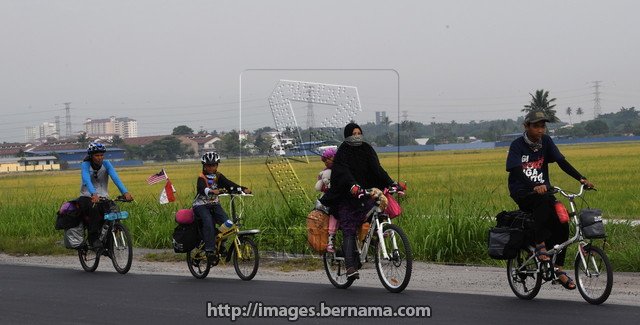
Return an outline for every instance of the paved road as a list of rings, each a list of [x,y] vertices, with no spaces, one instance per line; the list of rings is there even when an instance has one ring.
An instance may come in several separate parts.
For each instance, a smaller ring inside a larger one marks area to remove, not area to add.
[[[87,273],[80,270],[44,267],[12,265],[0,265],[0,323],[4,324],[121,323],[174,324],[219,323],[221,319],[207,317],[207,302],[246,306],[250,302],[260,302],[264,305],[283,306],[317,306],[323,301],[332,306],[345,306],[355,304],[369,306],[387,305],[395,307],[404,306],[430,306],[431,318],[401,319],[400,323],[443,324],[529,324],[544,322],[575,324],[581,321],[590,324],[636,324],[640,316],[640,307],[606,304],[599,306],[592,306],[584,302],[543,299],[525,301],[512,297],[446,293],[412,290],[407,290],[400,294],[392,294],[380,287],[353,287],[347,290],[334,289],[328,282],[319,284],[257,280],[246,282],[235,279],[209,277],[202,281],[190,277],[171,275],[130,274],[122,275],[112,272]],[[303,323],[353,323],[349,318],[306,318],[297,321]],[[237,323],[285,323],[287,318],[273,319],[241,318]],[[398,318],[359,319],[355,322],[380,323],[396,322]]]

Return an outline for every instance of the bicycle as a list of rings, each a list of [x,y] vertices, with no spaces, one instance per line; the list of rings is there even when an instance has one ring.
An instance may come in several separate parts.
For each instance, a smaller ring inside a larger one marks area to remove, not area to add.
[[[261,231],[257,229],[247,230],[240,230],[242,227],[242,211],[238,215],[236,211],[235,201],[237,198],[252,197],[252,194],[245,194],[240,190],[217,195],[220,197],[230,197],[231,214],[234,225],[223,233],[218,233],[216,237],[216,253],[208,257],[205,251],[203,239],[194,249],[186,253],[186,261],[189,269],[192,275],[198,279],[203,279],[208,275],[210,268],[217,265],[224,257],[224,262],[227,263],[232,259],[236,273],[243,281],[248,281],[254,278],[258,270],[259,264],[259,252],[257,246],[253,240],[253,236]]]
[[[558,187],[553,187],[552,193],[559,193],[568,200],[570,208],[569,215],[575,224],[575,235],[563,243],[556,245],[544,255],[551,256],[550,261],[544,262],[540,261],[536,255],[534,247],[530,246],[520,249],[516,257],[507,261],[507,271],[509,284],[515,295],[519,298],[527,300],[533,299],[538,293],[543,283],[542,281],[556,283],[560,282],[554,268],[557,255],[569,246],[575,243],[579,244],[574,263],[575,281],[577,288],[584,299],[591,304],[601,304],[607,300],[612,289],[613,281],[612,267],[606,254],[602,249],[594,245],[593,240],[584,236],[581,224],[581,218],[577,216],[575,199],[580,198],[586,202],[583,197],[585,191],[590,189],[581,184],[579,193],[569,193]]]
[[[364,192],[369,196],[374,195],[376,200],[374,206],[366,213],[366,221],[371,225],[363,240],[357,239],[358,261],[360,265],[369,261],[369,249],[373,250],[374,261],[379,279],[385,288],[391,292],[396,293],[402,292],[407,286],[410,280],[412,269],[413,256],[408,238],[404,232],[398,225],[392,224],[392,220],[384,211],[384,207],[381,207],[383,193],[377,189],[369,189]],[[341,241],[336,238],[335,253],[325,252],[323,256],[323,262],[326,273],[333,286],[340,289],[345,289],[351,286],[355,280],[347,278],[344,254],[341,248]],[[395,190],[388,192],[394,194]]]
[[[113,200],[105,197],[101,197],[99,202],[105,209],[104,219],[107,230],[106,235],[101,240],[104,247],[96,249],[91,247],[87,244],[87,232],[85,229],[85,241],[78,249],[78,255],[82,268],[87,272],[94,272],[97,268],[99,264],[101,256],[106,256],[110,258],[116,271],[121,274],[125,274],[130,270],[133,255],[132,244],[130,233],[126,226],[120,221],[128,218],[128,212],[120,210],[118,206],[115,202],[132,202],[125,199],[124,196],[120,196]]]

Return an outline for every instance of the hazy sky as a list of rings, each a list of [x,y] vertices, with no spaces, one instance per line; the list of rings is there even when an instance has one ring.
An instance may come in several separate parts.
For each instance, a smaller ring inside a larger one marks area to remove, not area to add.
[[[226,130],[239,127],[239,100],[242,87],[243,127],[252,129],[273,123],[266,99],[278,79],[300,78],[309,81],[357,86],[364,110],[357,119],[361,123],[374,120],[374,111],[385,109],[395,122],[399,111],[407,111],[409,120],[445,122],[519,117],[521,107],[529,101],[529,93],[544,87],[556,98],[560,118],[568,120],[564,109],[582,107],[586,117],[593,117],[593,81],[600,80],[602,113],[640,105],[640,31],[637,20],[640,4],[636,1],[519,1],[511,0],[453,1],[449,0],[427,1],[193,1],[125,0],[99,1],[77,0],[0,0],[0,88],[0,142],[24,141],[24,128],[64,116],[64,102],[71,102],[73,130],[81,130],[84,118],[129,117],[138,120],[141,135],[167,134],[180,123],[195,128]]]

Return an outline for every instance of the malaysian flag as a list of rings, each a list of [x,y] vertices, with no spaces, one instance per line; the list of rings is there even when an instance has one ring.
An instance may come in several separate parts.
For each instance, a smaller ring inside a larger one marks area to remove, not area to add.
[[[154,174],[147,178],[147,183],[150,185],[160,182],[168,178],[163,168],[159,173]]]
[[[171,180],[167,180],[165,186],[160,194],[159,201],[160,204],[165,204],[170,202],[174,202],[176,200],[175,195],[176,190],[175,189],[170,181]]]

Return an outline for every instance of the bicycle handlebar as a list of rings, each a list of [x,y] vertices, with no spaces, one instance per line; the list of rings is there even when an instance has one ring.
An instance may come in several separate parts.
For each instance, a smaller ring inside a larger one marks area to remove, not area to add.
[[[573,196],[574,197],[579,197],[583,195],[585,191],[593,190],[596,191],[598,190],[594,187],[590,188],[591,187],[586,187],[585,184],[580,184],[580,189],[578,193],[569,193],[559,187],[555,186],[551,187],[554,191],[554,193],[558,193],[568,198]]]
[[[120,195],[122,196],[118,196],[114,199],[111,199],[107,197],[99,197],[99,201],[104,202],[109,201],[126,202],[132,202],[135,200],[128,200],[123,196],[125,195]]]
[[[253,194],[249,193],[245,193],[242,189],[238,187],[239,188],[232,188],[228,189],[224,188],[217,189],[219,190],[219,192],[218,196],[253,196]]]
[[[580,184],[580,191],[577,193],[569,193],[562,189],[562,188],[555,186],[547,186],[547,192],[543,194],[558,194],[558,193],[566,197],[573,195],[574,197],[578,197],[583,195],[585,191],[594,190],[592,191],[597,191],[596,187],[591,188],[587,187],[586,188],[584,184]],[[532,191],[527,194],[527,195],[531,195],[538,194],[536,191]]]

